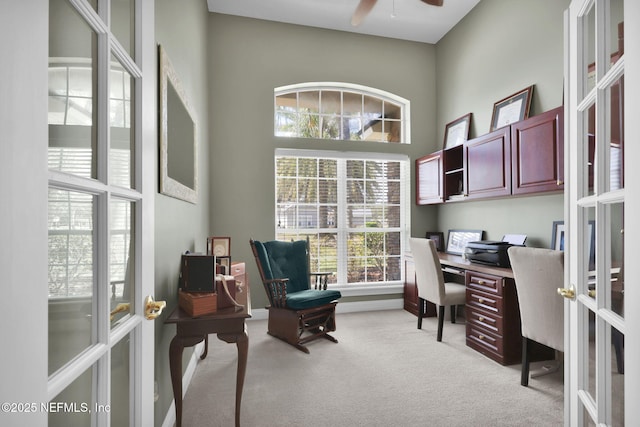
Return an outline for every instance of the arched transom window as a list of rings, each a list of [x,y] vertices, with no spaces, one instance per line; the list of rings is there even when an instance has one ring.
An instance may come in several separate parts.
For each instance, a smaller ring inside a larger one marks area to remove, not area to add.
[[[345,83],[316,82],[285,86],[274,89],[275,120],[274,127],[274,135],[280,137],[312,138],[342,140],[364,140],[368,141],[405,144],[410,143],[409,120],[410,104],[408,100],[387,92],[364,86]]]

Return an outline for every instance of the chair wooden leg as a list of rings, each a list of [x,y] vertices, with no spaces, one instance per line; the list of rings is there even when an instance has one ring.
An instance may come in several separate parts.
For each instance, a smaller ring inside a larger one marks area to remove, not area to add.
[[[445,307],[441,305],[439,307],[438,320],[437,341],[440,342],[442,341],[442,336],[444,320],[445,311]]]
[[[451,323],[456,323],[457,308],[456,305],[451,305],[450,309],[451,313]]]
[[[528,385],[530,365],[529,350],[528,352],[529,343],[529,339],[525,337],[522,337],[522,357],[521,380],[521,385],[526,387]]]
[[[426,302],[425,300],[419,297],[418,298],[418,312],[417,329],[421,329],[422,327],[422,319],[424,314]]]

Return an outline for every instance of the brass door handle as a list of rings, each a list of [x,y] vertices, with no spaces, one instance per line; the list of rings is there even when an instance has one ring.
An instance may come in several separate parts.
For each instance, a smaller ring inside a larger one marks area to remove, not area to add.
[[[559,288],[557,289],[557,293],[565,298],[570,299],[575,299],[575,289],[573,285],[571,285],[570,288]]]
[[[154,301],[153,297],[149,295],[145,298],[144,307],[144,315],[147,320],[153,320],[157,318],[161,314],[163,310],[166,306],[166,301]]]
[[[114,318],[117,313],[126,312],[130,311],[130,303],[119,303],[110,313],[110,321],[113,321]]]

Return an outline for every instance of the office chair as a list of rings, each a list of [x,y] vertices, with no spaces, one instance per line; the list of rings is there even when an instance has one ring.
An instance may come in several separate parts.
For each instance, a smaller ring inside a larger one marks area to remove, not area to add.
[[[530,349],[532,340],[561,352],[564,352],[564,299],[557,294],[557,288],[564,288],[564,252],[549,249],[520,247],[514,246],[507,249],[513,271],[521,316],[522,354],[521,385],[528,387],[530,362]]]
[[[466,298],[466,289],[465,285],[453,282],[445,282],[439,259],[437,254],[435,241],[423,238],[410,238],[410,247],[415,262],[416,276],[419,303],[418,318],[418,329],[422,329],[422,319],[425,313],[425,302],[428,301],[438,305],[438,320],[437,341],[441,343],[443,328],[445,311],[445,307],[451,306],[451,322],[455,323],[457,305],[465,304]]]
[[[326,289],[326,276],[334,273],[311,273],[309,261],[309,240],[301,240],[292,242],[280,241],[261,242],[251,239],[250,243],[262,281],[269,300],[268,313],[268,333],[286,342],[304,352],[309,353],[306,343],[321,337],[337,343],[337,340],[328,333],[336,330],[335,319],[335,307],[341,295],[339,291]],[[311,276],[319,280],[313,280],[315,290],[311,288]]]

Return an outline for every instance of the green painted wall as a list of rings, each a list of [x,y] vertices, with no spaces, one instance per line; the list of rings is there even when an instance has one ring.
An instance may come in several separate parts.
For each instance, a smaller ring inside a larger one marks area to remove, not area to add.
[[[530,85],[534,85],[530,117],[561,105],[563,101],[563,14],[570,0],[482,0],[465,18],[436,45],[437,129],[437,139],[442,142],[445,124],[469,112],[473,114],[471,132],[471,138],[486,134],[489,130],[494,103]],[[549,247],[551,238],[552,222],[563,218],[563,195],[553,195],[445,204],[438,207],[438,229],[446,234],[447,230],[457,228],[483,229],[487,239],[500,240],[505,233],[520,233],[529,235],[527,245]]]

